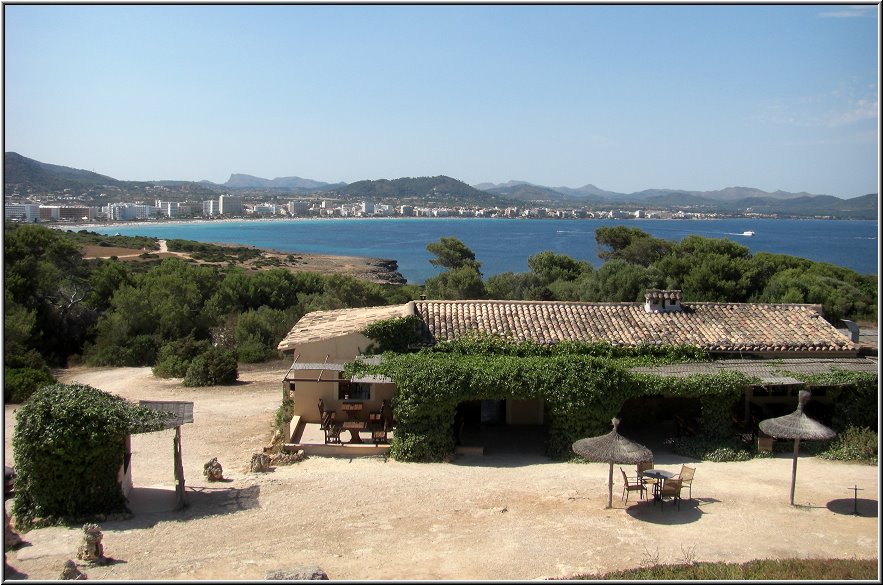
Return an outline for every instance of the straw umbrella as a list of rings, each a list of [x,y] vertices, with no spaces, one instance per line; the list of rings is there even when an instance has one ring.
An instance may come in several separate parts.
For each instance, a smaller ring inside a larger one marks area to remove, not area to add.
[[[794,505],[794,498],[798,453],[800,440],[827,440],[836,436],[836,432],[822,424],[806,416],[803,411],[806,404],[811,397],[811,392],[802,389],[799,393],[797,410],[788,415],[761,421],[758,426],[765,433],[775,438],[794,439],[794,446],[790,496],[790,504]]]
[[[572,450],[577,454],[589,460],[609,463],[608,488],[608,508],[612,507],[613,464],[636,464],[642,461],[652,460],[653,456],[652,451],[644,446],[629,440],[618,434],[617,429],[620,421],[617,417],[612,419],[613,431],[601,436],[581,439],[572,444]]]

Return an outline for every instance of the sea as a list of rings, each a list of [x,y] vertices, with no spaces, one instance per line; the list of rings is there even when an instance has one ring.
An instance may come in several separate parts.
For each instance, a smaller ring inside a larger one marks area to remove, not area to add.
[[[87,228],[95,233],[150,236],[162,239],[184,239],[210,243],[242,244],[287,253],[312,253],[392,259],[397,261],[400,273],[412,284],[419,284],[442,271],[428,262],[434,257],[425,247],[443,237],[456,237],[475,253],[485,278],[504,272],[528,272],[528,256],[547,250],[589,262],[597,268],[602,265],[594,235],[597,227],[621,225],[640,229],[657,238],[678,241],[689,235],[729,239],[745,246],[753,253],[764,252],[792,255],[849,268],[863,274],[878,274],[878,220],[744,219],[688,219],[684,220],[630,219],[626,220],[598,219],[397,218],[214,220],[129,223]]]

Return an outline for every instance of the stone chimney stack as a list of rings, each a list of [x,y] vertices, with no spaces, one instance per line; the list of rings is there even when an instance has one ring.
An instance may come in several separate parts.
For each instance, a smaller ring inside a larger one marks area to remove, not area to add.
[[[645,294],[645,311],[649,313],[664,312],[676,312],[682,310],[681,301],[681,290],[670,290],[648,289]]]

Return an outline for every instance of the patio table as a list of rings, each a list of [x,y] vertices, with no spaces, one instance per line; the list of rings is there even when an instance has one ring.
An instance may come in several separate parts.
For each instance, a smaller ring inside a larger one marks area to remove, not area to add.
[[[652,468],[643,471],[639,473],[639,476],[657,479],[657,481],[654,485],[654,494],[653,492],[654,503],[659,500],[661,500],[661,491],[664,480],[673,478],[676,474],[667,470]]]

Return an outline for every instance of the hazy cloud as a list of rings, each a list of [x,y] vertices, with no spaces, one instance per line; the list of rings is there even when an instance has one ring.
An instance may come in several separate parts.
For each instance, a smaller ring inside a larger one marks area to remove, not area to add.
[[[842,6],[832,10],[818,13],[817,17],[824,18],[851,18],[872,17],[876,17],[876,6],[868,5],[861,5],[859,6]]]
[[[877,120],[878,114],[878,99],[875,84],[865,92],[834,90],[827,94],[804,96],[787,102],[782,100],[766,104],[757,117],[761,122],[787,125],[806,128],[840,128],[867,121]]]

